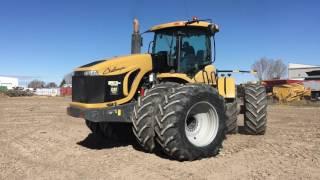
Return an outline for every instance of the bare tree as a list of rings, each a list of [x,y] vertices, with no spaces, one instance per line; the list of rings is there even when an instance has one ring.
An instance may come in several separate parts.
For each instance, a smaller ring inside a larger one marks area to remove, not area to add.
[[[287,71],[287,66],[283,63],[284,62],[280,59],[276,60],[272,60],[270,63],[270,65],[268,75],[268,79],[279,79],[285,76]]]
[[[274,59],[261,58],[261,59],[257,61],[252,65],[252,69],[256,71],[257,71],[257,77],[260,81],[262,80],[279,79],[285,76],[286,75],[287,67],[283,62],[281,59],[273,60]]]
[[[49,88],[57,88],[57,84],[53,82],[51,82],[45,85],[47,86],[44,87]]]
[[[265,79],[267,70],[268,70],[269,66],[269,60],[266,58],[261,58],[261,59],[257,61],[252,65],[252,69],[256,71],[257,71],[257,76],[260,81]]]
[[[32,88],[36,89],[39,88],[43,88],[45,86],[45,82],[43,81],[37,80],[33,80],[28,84],[28,88]]]

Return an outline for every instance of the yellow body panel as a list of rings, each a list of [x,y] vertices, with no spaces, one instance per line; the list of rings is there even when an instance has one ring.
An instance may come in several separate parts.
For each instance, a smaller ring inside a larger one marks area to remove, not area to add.
[[[150,54],[135,54],[137,55],[132,55],[113,58],[95,65],[88,67],[78,68],[74,71],[97,71],[99,75],[104,76],[116,75],[123,74],[127,73],[125,77],[121,83],[123,83],[123,92],[126,97],[125,98],[110,102],[94,104],[90,104],[75,102],[71,102],[70,105],[82,108],[104,108],[110,105],[118,105],[126,103],[132,100],[142,79],[144,75],[152,70],[152,62]],[[128,78],[130,74],[136,70],[140,70],[133,82],[131,88],[129,93],[128,86]]]
[[[108,104],[111,102],[105,103],[89,104],[77,102],[71,102],[70,105],[72,107],[76,107],[86,109],[90,109],[101,108],[105,108],[107,107],[107,103]]]
[[[127,73],[124,79],[123,84],[124,85],[123,88],[123,94],[126,96],[130,95],[129,94],[128,82],[129,80],[130,75],[137,70],[138,70],[138,68],[134,68],[134,69]]]
[[[176,22],[172,22],[158,25],[152,27],[149,31],[157,31],[157,30],[169,28],[174,27],[182,27],[186,25],[184,24],[188,21],[174,21]],[[191,24],[188,24],[188,26],[201,27],[208,27],[211,23],[203,21],[198,21],[200,22],[195,22]]]
[[[213,85],[216,85],[216,68],[212,65],[206,65],[204,69],[200,71],[195,75],[193,79],[195,81],[193,82],[202,83]]]
[[[132,69],[139,68],[143,71],[146,72],[151,70],[152,69],[151,56],[150,54],[136,54],[132,55],[115,57],[110,59],[105,59],[106,61],[97,64],[89,67],[80,67],[75,69],[75,71],[97,71],[99,75],[116,75],[125,73],[131,71]]]
[[[211,65],[207,65],[204,69],[199,71],[194,77],[190,77],[186,74],[180,73],[162,73],[157,75],[158,78],[164,80],[167,78],[174,79],[172,78],[179,79],[180,79],[188,83],[199,83],[208,84],[218,88],[219,94],[225,98],[235,98],[236,96],[236,90],[235,79],[231,77],[219,77],[217,81],[216,73],[216,69],[215,66]]]
[[[170,78],[181,79],[189,83],[194,83],[194,80],[190,78],[190,77],[185,74],[181,73],[161,73],[157,75],[157,79],[158,78],[162,80]]]
[[[113,58],[89,67],[81,67],[74,70],[77,71],[97,71],[99,76],[109,76],[113,75],[126,74],[122,82],[123,84],[123,88],[122,90],[125,97],[121,99],[115,101],[102,103],[91,104],[75,102],[71,102],[70,105],[81,108],[103,108],[107,107],[111,105],[119,105],[124,104],[132,100],[143,77],[147,73],[152,71],[152,62],[151,55],[147,54],[135,54],[137,55],[132,55]],[[157,74],[157,78],[161,80],[165,80],[166,78],[177,79],[183,80],[184,82],[191,83],[201,83],[208,84],[214,86],[218,86],[218,90],[220,94],[226,98],[235,98],[235,83],[234,79],[229,77],[225,78],[219,78],[217,84],[216,75],[216,68],[212,65],[207,65],[204,69],[199,71],[194,77],[190,77],[186,74],[182,73],[161,73]],[[130,90],[129,91],[128,84],[130,74],[138,70],[140,70],[133,82]]]
[[[235,79],[231,77],[219,77],[218,80],[218,86],[217,84],[219,94],[225,98],[235,98],[236,96],[236,90]]]

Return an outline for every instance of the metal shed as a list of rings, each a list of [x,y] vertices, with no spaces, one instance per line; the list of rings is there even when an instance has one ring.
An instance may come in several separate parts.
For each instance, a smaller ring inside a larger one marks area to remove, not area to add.
[[[295,80],[303,80],[310,76],[307,73],[307,72],[320,70],[320,66],[314,65],[297,64],[289,63],[288,68],[288,79]]]
[[[7,89],[11,89],[18,86],[18,78],[8,77],[0,76],[0,86],[3,86],[7,88]]]

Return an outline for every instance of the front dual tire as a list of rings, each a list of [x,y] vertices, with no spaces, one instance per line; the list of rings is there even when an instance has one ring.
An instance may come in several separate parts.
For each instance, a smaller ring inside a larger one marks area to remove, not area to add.
[[[139,97],[135,106],[134,107],[131,119],[133,125],[132,127],[132,131],[141,147],[145,152],[153,152],[156,146],[155,137],[155,118],[158,111],[158,105],[162,103],[164,99],[164,95],[170,90],[179,85],[176,83],[168,82],[164,82],[154,86],[151,88],[146,90],[144,95]]]
[[[188,85],[184,85],[177,88],[174,88],[172,92],[165,96],[166,101],[159,107],[159,112],[157,118],[157,124],[155,130],[157,135],[157,139],[164,153],[166,153],[169,157],[180,161],[187,160],[193,160],[213,156],[217,154],[222,146],[222,143],[225,137],[226,130],[225,121],[226,120],[225,113],[224,99],[219,95],[215,88],[205,85],[201,85],[192,84]]]
[[[184,85],[166,85],[161,84],[149,90],[147,94],[139,100],[133,114],[133,131],[137,140],[144,150],[148,152],[153,152],[157,143],[161,150],[171,158],[182,161],[185,160],[193,160],[216,155],[222,146],[222,142],[225,136],[226,131],[225,120],[226,120],[225,113],[224,99],[218,93],[215,89],[209,86],[192,84]],[[167,90],[158,90],[161,89],[165,86]],[[159,95],[150,95],[155,93]]]

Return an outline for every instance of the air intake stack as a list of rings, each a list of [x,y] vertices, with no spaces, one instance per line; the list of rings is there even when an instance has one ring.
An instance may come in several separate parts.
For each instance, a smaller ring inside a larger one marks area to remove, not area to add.
[[[131,46],[131,54],[137,54],[141,53],[142,39],[142,38],[139,32],[139,23],[138,19],[135,18],[133,21],[133,30]]]

